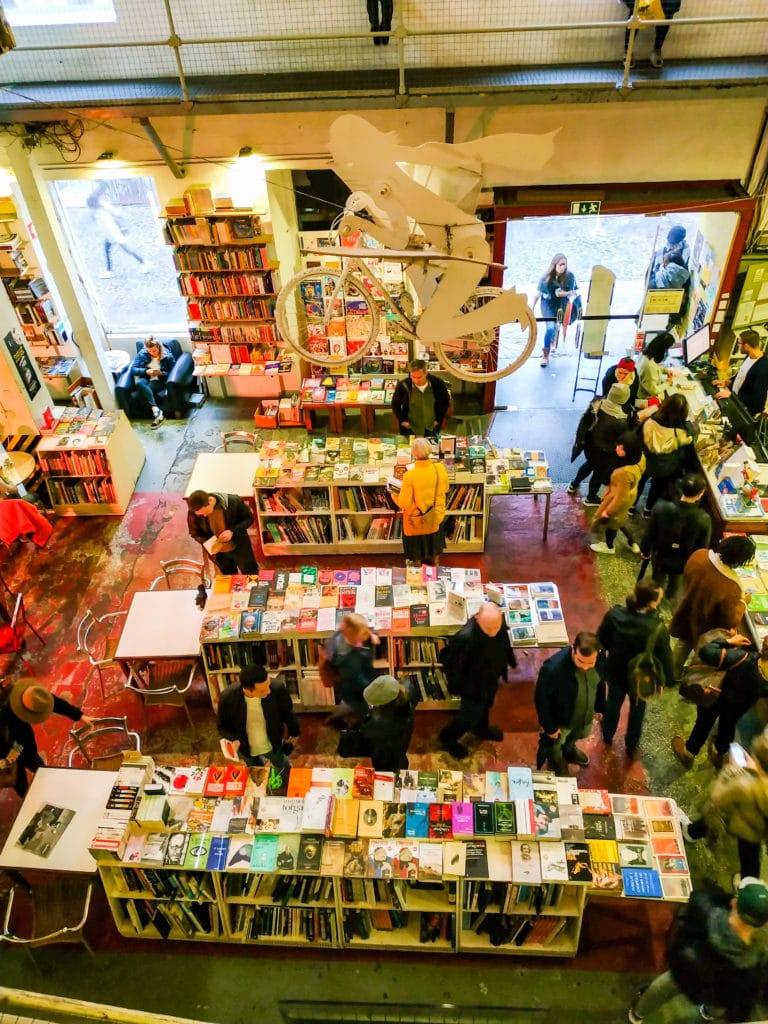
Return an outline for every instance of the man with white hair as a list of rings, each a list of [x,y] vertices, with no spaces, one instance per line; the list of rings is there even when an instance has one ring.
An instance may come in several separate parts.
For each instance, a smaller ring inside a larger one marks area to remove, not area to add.
[[[492,602],[485,602],[474,616],[450,639],[441,656],[441,661],[447,677],[450,692],[461,697],[460,707],[453,719],[441,730],[439,737],[441,747],[457,759],[466,757],[469,750],[459,741],[465,733],[472,733],[482,739],[503,740],[502,728],[489,725],[489,713],[495,699],[500,677],[506,676],[508,666],[516,667],[516,660],[500,608]]]

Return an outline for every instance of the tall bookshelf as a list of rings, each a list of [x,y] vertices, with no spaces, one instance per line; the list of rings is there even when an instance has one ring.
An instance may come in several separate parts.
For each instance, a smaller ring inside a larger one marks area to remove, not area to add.
[[[299,483],[291,487],[261,486],[257,482],[255,491],[258,524],[264,555],[269,556],[283,555],[340,554],[355,550],[368,554],[402,551],[402,519],[383,483],[351,481]],[[487,526],[485,476],[472,483],[451,483],[447,496],[445,521],[446,551],[454,554],[478,552],[484,549]]]
[[[75,516],[124,514],[126,510],[145,460],[144,449],[123,412],[105,412],[91,424],[92,430],[85,432],[87,419],[62,420],[56,432],[41,438],[36,452],[53,510],[56,514]],[[88,410],[70,409],[64,415],[83,413],[89,417]]]
[[[299,380],[294,362],[279,345],[274,316],[275,300],[279,289],[278,266],[270,251],[271,237],[259,217],[249,211],[217,209],[207,213],[178,211],[177,207],[166,208],[165,238],[173,246],[179,289],[186,302],[197,375],[207,383],[214,378],[220,381],[224,395],[230,390],[243,394],[274,397],[297,387]]]

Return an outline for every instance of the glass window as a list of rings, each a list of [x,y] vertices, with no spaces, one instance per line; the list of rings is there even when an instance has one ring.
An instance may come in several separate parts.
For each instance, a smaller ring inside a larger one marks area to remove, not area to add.
[[[88,294],[106,333],[148,333],[187,330],[185,303],[179,292],[171,248],[164,244],[154,181],[148,177],[119,178],[53,181],[52,186]]]
[[[116,20],[113,0],[4,0],[3,6],[7,20],[11,26],[20,27],[112,22]]]

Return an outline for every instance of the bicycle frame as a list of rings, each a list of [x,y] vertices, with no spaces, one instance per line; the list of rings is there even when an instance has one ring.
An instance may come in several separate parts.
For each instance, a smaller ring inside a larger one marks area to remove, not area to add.
[[[383,298],[390,311],[396,316],[408,337],[415,340],[417,337],[415,324],[404,312],[393,298],[388,289],[364,260],[356,256],[342,257],[344,262],[338,282],[331,296],[325,320],[326,327],[339,292],[351,278],[353,285],[356,274],[365,282],[365,277],[370,278]]]

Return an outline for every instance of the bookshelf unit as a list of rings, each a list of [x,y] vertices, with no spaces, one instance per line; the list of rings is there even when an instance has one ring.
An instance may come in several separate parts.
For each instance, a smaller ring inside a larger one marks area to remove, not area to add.
[[[382,482],[342,481],[330,482],[314,481],[310,483],[297,482],[295,486],[277,487],[257,484],[255,489],[258,527],[265,555],[343,554],[349,550],[370,554],[402,551],[402,519]],[[445,526],[447,552],[457,554],[483,551],[487,527],[485,481],[481,482],[466,484],[452,483],[448,490]]]
[[[267,248],[272,239],[257,216],[248,211],[226,209],[177,216],[174,209],[166,209],[165,235],[167,242],[173,246],[180,293],[186,299],[196,373],[205,383],[212,378],[219,379],[226,397],[228,381],[237,392],[261,397],[276,396],[298,387],[298,375],[293,361],[279,344],[274,319],[274,304],[279,287],[278,266]]]
[[[41,438],[36,452],[53,510],[56,514],[78,516],[124,514],[145,461],[144,449],[123,412],[102,414],[93,433],[80,433],[77,426],[84,421],[70,420],[72,431],[65,433],[56,432]],[[98,423],[104,421],[103,433],[98,433]]]

